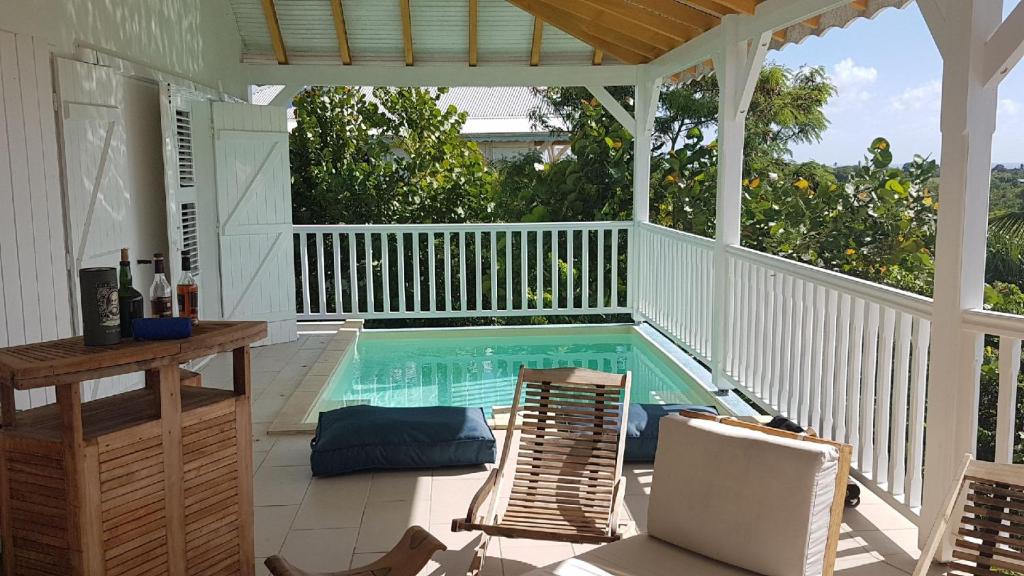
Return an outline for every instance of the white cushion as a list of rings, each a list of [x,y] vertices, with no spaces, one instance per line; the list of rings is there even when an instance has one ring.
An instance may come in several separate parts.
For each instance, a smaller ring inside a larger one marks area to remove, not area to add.
[[[646,535],[640,535],[602,546],[570,559],[531,571],[525,576],[757,576],[751,572],[707,558]]]
[[[648,530],[651,535],[696,553],[766,576],[819,576],[822,572],[839,460],[838,450],[832,446],[780,437],[706,420],[692,419],[677,415],[661,419],[648,516]]]

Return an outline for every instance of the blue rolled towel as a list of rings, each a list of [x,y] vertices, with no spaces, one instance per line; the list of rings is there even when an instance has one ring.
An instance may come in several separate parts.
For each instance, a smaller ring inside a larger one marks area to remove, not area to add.
[[[190,318],[145,318],[133,320],[133,333],[136,340],[167,340],[189,338],[192,334],[192,323]]]

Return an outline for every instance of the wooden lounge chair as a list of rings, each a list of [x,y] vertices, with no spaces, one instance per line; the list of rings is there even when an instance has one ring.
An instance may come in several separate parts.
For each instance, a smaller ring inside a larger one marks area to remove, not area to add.
[[[624,488],[621,473],[627,412],[621,408],[628,405],[631,374],[613,374],[578,368],[530,369],[520,369],[500,462],[473,498],[466,516],[452,520],[452,531],[482,531],[484,535],[470,570],[471,574],[479,571],[490,536],[525,538],[596,544],[614,541],[621,537],[618,520]],[[507,504],[499,511],[499,497],[508,478],[512,482]],[[518,450],[512,450],[518,437]]]
[[[311,572],[298,569],[279,556],[273,556],[266,559],[265,564],[273,576],[414,576],[419,573],[436,552],[446,550],[446,546],[426,530],[419,526],[412,526],[405,533],[397,545],[380,559],[363,567],[330,573]]]
[[[934,562],[949,562],[948,569],[950,574],[1024,574],[1024,496],[1024,465],[998,464],[975,460],[969,455],[965,455],[954,485],[947,497],[940,516],[933,525],[928,539],[914,571],[914,576],[925,576]],[[944,557],[936,559],[944,540],[953,544],[940,554]]]

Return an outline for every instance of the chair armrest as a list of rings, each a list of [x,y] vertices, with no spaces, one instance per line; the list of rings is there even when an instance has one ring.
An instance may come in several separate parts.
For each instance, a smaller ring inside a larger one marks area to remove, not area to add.
[[[479,509],[488,499],[492,497],[492,493],[497,483],[500,473],[500,469],[496,468],[492,470],[483,484],[478,490],[472,499],[464,519],[457,519],[453,520],[452,527],[452,531],[462,531],[462,523],[475,523],[479,514]]]

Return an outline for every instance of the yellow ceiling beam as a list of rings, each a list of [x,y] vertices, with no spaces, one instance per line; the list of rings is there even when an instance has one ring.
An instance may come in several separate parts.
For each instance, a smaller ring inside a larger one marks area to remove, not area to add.
[[[273,0],[261,0],[262,8],[266,21],[276,59],[279,64],[288,64],[288,59],[286,50],[280,28],[275,5]]]
[[[849,5],[854,9],[862,12],[867,10],[867,0],[855,0]]]
[[[594,48],[601,49],[604,53],[609,54],[628,64],[638,64],[650,61],[651,57],[635,48],[601,36],[592,31],[588,23],[571,13],[555,5],[548,4],[535,0],[507,0],[512,4],[556,27],[571,35]]]
[[[592,64],[596,66],[601,65],[603,62],[604,54],[602,50],[595,48],[593,52]]]
[[[414,59],[412,33],[411,26],[411,17],[410,0],[400,0],[402,28],[403,32],[404,55],[405,65],[411,67],[414,63]]]
[[[720,24],[720,18],[714,15],[673,0],[636,0],[636,4],[653,11],[701,32],[706,31]]]
[[[343,8],[342,4],[342,0],[331,0],[332,14],[338,42],[340,55],[343,65],[351,65],[351,57]]]
[[[716,3],[725,7],[726,8],[734,10],[739,13],[751,15],[755,13],[756,7],[760,0],[715,0]]]
[[[590,25],[595,33],[609,38],[624,37],[625,41],[646,47],[644,51],[655,56],[674,48],[695,35],[668,34],[663,31],[667,29],[664,18],[659,18],[656,14],[634,9],[632,15],[625,16],[604,7],[616,4],[615,0],[605,4],[600,0],[557,0],[557,6],[573,14]]]
[[[543,20],[535,16],[532,36],[531,53],[529,62],[531,66],[537,66],[540,64],[543,34]]]
[[[819,15],[805,20],[801,22],[801,25],[816,30],[821,27],[821,16]]]
[[[469,39],[468,37],[469,47],[468,62],[469,66],[476,66],[478,63],[478,0],[469,0]]]

